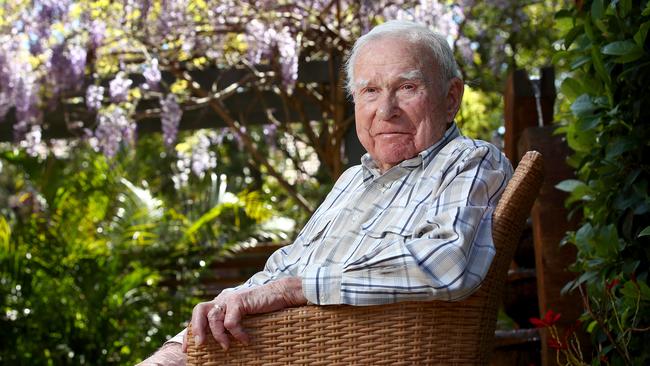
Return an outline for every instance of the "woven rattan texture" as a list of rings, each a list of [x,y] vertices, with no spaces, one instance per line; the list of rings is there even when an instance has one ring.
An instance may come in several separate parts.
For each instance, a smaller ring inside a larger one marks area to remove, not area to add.
[[[480,289],[468,299],[457,302],[411,302],[369,307],[337,306],[306,306],[247,317],[243,323],[253,340],[251,345],[244,347],[234,342],[230,350],[226,353],[211,339],[206,345],[196,346],[189,335],[188,365],[393,365],[484,365],[488,363],[493,343],[498,301],[502,294],[508,268],[526,219],[542,182],[542,162],[540,153],[528,152],[520,162],[493,215],[493,234],[497,253],[486,278]]]

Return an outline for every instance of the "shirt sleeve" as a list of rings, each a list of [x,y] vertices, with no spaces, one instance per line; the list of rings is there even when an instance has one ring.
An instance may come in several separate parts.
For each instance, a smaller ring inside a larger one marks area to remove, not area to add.
[[[327,266],[309,265],[303,273],[303,292],[310,302],[323,305],[333,304],[372,305],[414,300],[458,300],[468,296],[479,287],[488,270],[495,252],[492,236],[492,212],[512,173],[512,168],[506,158],[494,146],[483,145],[466,149],[441,177],[443,181],[431,204],[422,216],[404,232],[405,227],[394,225],[383,225],[382,220],[377,223],[380,227],[365,232],[380,242],[372,250],[349,264]],[[391,220],[401,220],[398,216],[406,213],[398,208],[389,208],[384,216],[394,215]]]
[[[353,169],[349,169],[343,173],[323,202],[310,218],[296,238],[293,243],[278,249],[270,256],[266,262],[263,270],[255,274],[244,283],[236,287],[223,290],[224,291],[232,291],[266,284],[273,281],[284,277],[293,276],[298,276],[298,269],[304,261],[301,243],[305,233],[310,231],[311,226],[318,221],[321,216],[327,213],[329,204],[340,191],[344,191],[346,186],[351,182],[355,173]]]

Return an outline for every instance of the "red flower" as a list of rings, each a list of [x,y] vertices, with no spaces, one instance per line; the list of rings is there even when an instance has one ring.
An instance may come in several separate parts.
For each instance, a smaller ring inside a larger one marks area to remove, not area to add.
[[[611,291],[612,288],[620,283],[620,280],[617,278],[614,279],[608,283],[607,282],[606,288],[608,292]]]
[[[561,315],[560,313],[555,313],[551,310],[548,310],[544,317],[542,319],[536,318],[531,318],[529,319],[530,323],[534,325],[537,328],[543,328],[547,327],[552,326],[560,319]]]
[[[564,350],[568,349],[566,342],[564,343],[553,338],[549,338],[547,342],[548,347],[559,350]]]

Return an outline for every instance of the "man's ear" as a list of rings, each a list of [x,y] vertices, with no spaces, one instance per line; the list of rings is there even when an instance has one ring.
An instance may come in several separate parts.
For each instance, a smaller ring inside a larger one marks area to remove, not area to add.
[[[459,78],[454,78],[449,81],[449,86],[446,98],[446,103],[447,121],[449,122],[453,121],[460,107],[464,91],[464,85],[463,81]]]

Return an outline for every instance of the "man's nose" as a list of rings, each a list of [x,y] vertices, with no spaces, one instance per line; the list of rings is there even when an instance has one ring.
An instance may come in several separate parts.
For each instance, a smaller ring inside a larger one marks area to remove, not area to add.
[[[381,97],[379,103],[377,111],[377,117],[382,120],[389,120],[399,115],[399,104],[395,94],[393,93],[384,93]]]

